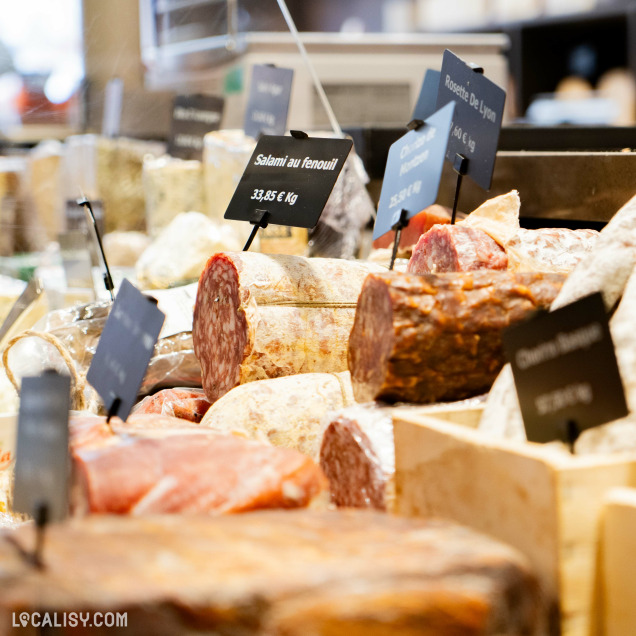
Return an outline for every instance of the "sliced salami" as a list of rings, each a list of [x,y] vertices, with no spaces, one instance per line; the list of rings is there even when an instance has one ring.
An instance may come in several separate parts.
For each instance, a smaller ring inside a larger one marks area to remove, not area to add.
[[[251,381],[303,373],[338,372],[347,370],[346,345],[355,314],[355,306],[364,279],[369,272],[384,271],[381,266],[337,259],[306,258],[298,256],[247,253],[218,253],[210,258],[200,278],[194,311],[193,330],[194,350],[202,368],[202,384],[209,401],[215,401],[235,386]]]
[[[394,474],[395,470],[393,427],[391,409],[379,406],[375,402],[362,405],[354,405],[336,412],[331,415],[323,433],[320,451],[320,465],[330,483],[330,494],[332,503],[340,507],[374,508],[382,510],[392,509],[395,496]]]
[[[482,230],[463,225],[435,225],[421,236],[408,263],[407,272],[415,274],[472,271],[480,269],[493,269],[502,270],[508,267],[508,258],[503,248],[492,238]]]
[[[359,402],[377,400],[427,403],[462,399],[488,391],[504,362],[501,334],[504,328],[522,320],[535,310],[549,307],[559,291],[564,279],[563,275],[532,273],[515,274],[505,271],[482,270],[473,272],[415,275],[390,272],[369,275],[360,294],[354,324],[349,341],[348,358],[355,398]]]

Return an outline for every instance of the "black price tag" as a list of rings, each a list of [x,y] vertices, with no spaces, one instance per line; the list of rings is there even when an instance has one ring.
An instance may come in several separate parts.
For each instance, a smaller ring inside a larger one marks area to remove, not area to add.
[[[418,99],[415,106],[412,119],[417,119],[424,120],[431,116],[436,110],[437,99],[440,79],[441,75],[440,71],[427,69],[423,80]]]
[[[409,132],[392,144],[389,151],[373,235],[373,240],[390,231],[400,217],[402,209],[407,211],[406,219],[409,219],[434,202],[437,197],[448,140],[448,132],[456,104],[451,102],[427,119],[422,126]]]
[[[510,327],[503,334],[505,352],[511,364],[528,439],[537,442],[546,442],[557,439],[571,443],[583,430],[626,416],[628,411],[601,293],[596,293],[549,313],[541,313],[527,322]]]
[[[128,280],[124,279],[112,307],[87,374],[87,379],[102,398],[109,413],[126,420],[135,402],[156,342],[164,321],[165,316],[158,308],[155,300],[144,295],[131,284]]]
[[[253,65],[250,93],[245,113],[244,130],[247,135],[257,138],[262,134],[281,135],[285,134],[293,77],[293,70],[269,65]]]
[[[504,90],[468,65],[447,49],[444,53],[437,100],[437,109],[452,101],[456,103],[455,113],[451,127],[446,157],[451,163],[455,163],[456,155],[460,154],[468,159],[466,174],[485,190],[490,190],[503,114],[506,95]]]
[[[267,223],[308,228],[315,227],[352,147],[352,141],[347,139],[301,138],[265,135],[259,140],[223,218],[229,219],[256,222],[263,218],[263,213],[267,212]]]
[[[14,507],[17,512],[32,515],[44,505],[49,520],[60,521],[67,517],[69,506],[69,434],[68,423],[70,403],[70,378],[52,371],[48,371],[37,377],[26,377],[22,380],[18,422],[15,474]]]
[[[194,159],[201,160],[203,152],[203,138],[207,132],[218,130],[220,126],[224,107],[224,99],[216,96],[197,94],[193,95],[176,95],[173,105],[171,129],[168,145],[168,152],[171,156],[184,159]]]

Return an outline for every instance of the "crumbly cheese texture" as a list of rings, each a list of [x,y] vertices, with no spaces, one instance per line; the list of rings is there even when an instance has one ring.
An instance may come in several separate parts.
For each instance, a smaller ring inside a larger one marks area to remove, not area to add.
[[[241,244],[232,227],[212,221],[203,214],[196,212],[186,212],[175,217],[150,246],[141,254],[136,266],[136,275],[139,282],[145,289],[161,289],[186,283],[198,279],[210,255],[220,251],[232,251],[241,249]]]
[[[204,213],[205,207],[203,185],[203,170],[201,161],[175,158],[166,155],[160,158],[148,157],[143,162],[143,181],[146,204],[146,216],[148,233],[155,238],[180,213],[193,211]]]

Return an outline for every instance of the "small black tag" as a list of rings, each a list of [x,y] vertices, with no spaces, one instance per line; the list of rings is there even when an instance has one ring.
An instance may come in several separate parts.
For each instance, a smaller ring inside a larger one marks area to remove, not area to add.
[[[126,420],[135,402],[156,342],[166,316],[158,308],[155,299],[150,299],[134,287],[128,280],[124,279],[112,307],[87,374],[87,379],[103,399],[106,409],[110,411],[114,402],[119,399],[119,406],[116,412],[112,414]]]
[[[168,145],[168,152],[171,156],[183,159],[194,159],[201,160],[203,152],[203,137],[209,132],[219,130],[224,107],[224,99],[216,96],[196,94],[194,95],[176,95],[173,105],[171,129]]]
[[[254,65],[252,72],[251,87],[244,120],[244,130],[247,135],[257,139],[261,134],[282,135],[286,132],[287,120],[293,77],[293,70],[266,65]]]
[[[440,71],[427,69],[423,81],[417,101],[413,112],[412,119],[418,119],[425,120],[436,112],[436,108],[439,85],[441,75]]]
[[[348,139],[301,138],[265,135],[259,140],[223,218],[254,222],[267,211],[267,222],[272,224],[311,228],[316,225],[352,147],[352,141]]]
[[[468,159],[467,175],[481,187],[490,190],[506,96],[505,91],[447,49],[444,53],[437,100],[437,109],[452,101],[456,102],[456,109],[450,131],[450,138],[446,154],[447,161],[453,162],[457,154],[462,155]]]
[[[557,439],[571,443],[584,430],[625,416],[628,412],[606,314],[601,294],[596,293],[552,312],[539,314],[528,321],[508,328],[502,336],[507,357],[511,364],[528,439],[537,442],[546,442]]]
[[[70,377],[48,370],[40,376],[22,378],[21,397],[19,409],[15,475],[14,510],[25,514],[34,515],[36,510],[42,506],[46,507],[48,519],[59,522],[68,516],[69,504],[69,434],[68,423],[70,403]]]
[[[374,240],[389,231],[400,218],[401,210],[407,210],[407,220],[436,201],[437,197],[448,140],[448,132],[455,107],[454,103],[449,103],[425,121],[424,125],[407,133],[390,146],[373,235]]]

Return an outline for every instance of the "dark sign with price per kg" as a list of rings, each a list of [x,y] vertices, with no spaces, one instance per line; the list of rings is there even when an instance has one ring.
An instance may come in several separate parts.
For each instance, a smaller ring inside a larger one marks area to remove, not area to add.
[[[128,280],[124,279],[117,294],[104,328],[87,374],[87,380],[100,395],[108,411],[125,421],[137,399],[139,389],[144,377],[165,318],[164,314],[158,309],[156,300],[144,295],[131,284]]]
[[[451,127],[446,159],[453,164],[458,154],[467,158],[467,175],[481,187],[486,190],[490,190],[506,96],[506,92],[481,73],[476,71],[447,49],[444,54],[437,98],[437,109],[452,101],[456,102],[456,109]]]
[[[256,138],[261,134],[281,135],[285,134],[293,77],[293,70],[266,65],[254,65],[252,73],[251,88],[245,115],[244,130],[246,134]]]
[[[373,240],[390,231],[399,218],[402,210],[407,210],[406,220],[410,219],[422,210],[435,202],[437,197],[448,139],[448,132],[455,107],[454,103],[449,103],[426,120],[422,126],[405,134],[390,147],[373,234]]]
[[[267,222],[272,224],[311,228],[316,225],[350,151],[353,144],[349,139],[302,138],[265,135],[259,140],[227,209],[224,218],[229,219],[256,222],[267,212]]]
[[[628,411],[602,296],[598,292],[554,311],[541,313],[527,321],[510,327],[503,332],[503,341],[506,355],[511,365],[528,440],[538,442],[546,442],[556,439],[571,443],[583,430],[626,416]]]

